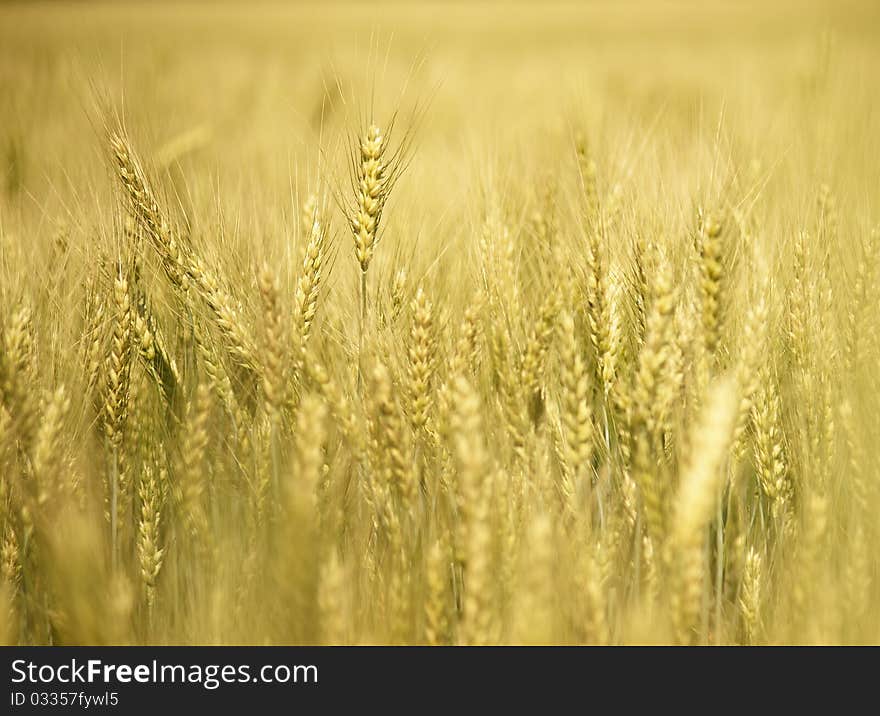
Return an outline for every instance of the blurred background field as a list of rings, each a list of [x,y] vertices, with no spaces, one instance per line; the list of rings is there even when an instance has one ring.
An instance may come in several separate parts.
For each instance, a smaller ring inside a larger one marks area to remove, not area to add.
[[[406,207],[427,177],[438,186],[430,202],[419,202],[419,227],[455,221],[463,194],[473,190],[475,170],[485,172],[500,156],[517,157],[535,174],[553,167],[550,157],[580,124],[587,126],[615,180],[637,186],[650,176],[646,190],[684,196],[693,188],[681,171],[714,144],[718,129],[725,148],[741,164],[755,159],[774,173],[771,187],[806,178],[833,183],[836,175],[860,178],[860,187],[877,185],[876,140],[868,130],[878,121],[873,84],[880,68],[880,8],[875,2],[807,2],[783,2],[388,3],[291,3],[41,2],[0,4],[0,145],[5,186],[3,220],[7,230],[70,201],[76,190],[108,191],[99,132],[96,128],[95,94],[121,109],[142,150],[151,156],[176,144],[181,172],[208,169],[217,182],[192,200],[212,204],[219,189],[226,211],[241,212],[266,199],[279,207],[289,202],[291,181],[315,175],[319,134],[330,147],[376,88],[379,117],[396,105],[430,102],[410,179],[401,185],[398,203]],[[866,188],[848,198],[864,203]],[[337,83],[346,91],[347,107],[337,93]]]

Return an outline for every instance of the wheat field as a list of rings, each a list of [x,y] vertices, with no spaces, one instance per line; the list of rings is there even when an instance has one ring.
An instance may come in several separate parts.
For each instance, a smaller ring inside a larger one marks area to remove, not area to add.
[[[632,2],[617,3],[37,3],[0,5],[0,639],[9,644],[827,644],[880,642],[877,510],[880,506],[880,345],[878,341],[880,120],[873,77],[880,75],[880,6],[872,2]]]

